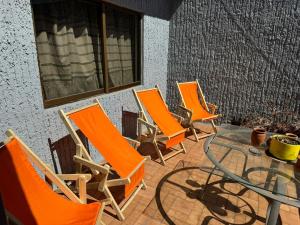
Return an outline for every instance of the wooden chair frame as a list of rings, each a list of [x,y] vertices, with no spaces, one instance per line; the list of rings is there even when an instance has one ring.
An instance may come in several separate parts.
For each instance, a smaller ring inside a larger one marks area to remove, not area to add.
[[[192,120],[192,110],[186,108],[186,105],[181,91],[179,85],[182,84],[176,81],[177,86],[180,94],[181,100],[181,105],[179,105],[179,108],[183,110],[186,114],[187,124],[189,128],[193,133],[197,142],[199,142],[200,139],[205,138],[214,134],[217,133],[217,129],[213,119],[205,118],[198,120]],[[198,93],[200,98],[200,102],[206,111],[211,113],[214,114],[217,109],[217,106],[211,103],[206,102],[204,94],[198,81],[198,79],[195,80],[197,81],[185,82],[181,82],[184,83],[196,83],[198,88]],[[201,132],[201,130],[195,127],[194,123],[197,122],[203,122],[207,120],[210,120],[210,122],[212,126],[214,132],[212,133],[207,133],[200,136],[197,135],[197,130]],[[222,115],[218,115],[218,117],[220,116]]]
[[[59,190],[61,192],[72,201],[76,203],[86,204],[87,200],[87,196],[86,191],[87,182],[91,179],[91,174],[56,174],[52,171],[50,167],[45,164],[22,140],[10,129],[6,131],[7,138],[4,142],[5,145],[12,140],[10,139],[16,139],[23,147],[27,156],[34,165],[44,174],[47,179],[51,184],[55,184]],[[101,202],[101,207],[96,221],[96,225],[106,225],[101,221],[105,205],[110,203],[110,199],[106,199]],[[65,183],[65,181],[76,181],[76,185],[78,189],[79,198]],[[10,212],[6,211],[7,217],[8,215],[9,220],[17,224],[21,224]]]
[[[138,127],[138,140],[141,142],[149,142],[153,144],[155,148],[155,150],[160,160],[162,165],[165,165],[166,163],[165,161],[180,153],[186,153],[186,150],[183,143],[181,141],[180,143],[181,149],[179,150],[172,150],[172,154],[171,152],[168,156],[163,156],[161,151],[158,146],[158,142],[161,142],[169,140],[173,137],[183,132],[174,133],[174,134],[170,136],[168,136],[162,135],[164,136],[158,138],[158,136],[157,135],[162,133],[158,126],[155,124],[151,124],[147,118],[142,104],[137,94],[144,91],[151,90],[158,90],[160,96],[166,107],[168,108],[168,107],[162,95],[158,85],[155,85],[155,88],[146,89],[137,91],[138,90],[133,89],[133,93],[135,97],[137,104],[139,108]],[[183,121],[182,117],[174,113],[170,112],[174,118],[176,118],[179,123]],[[147,129],[148,133],[142,139],[143,131],[143,126]]]
[[[96,182],[90,182],[86,185],[88,189],[95,189],[95,188],[99,191],[104,193],[107,198],[111,199],[111,204],[113,208],[116,212],[118,218],[122,221],[125,219],[123,212],[128,206],[132,201],[137,194],[141,189],[146,189],[147,187],[143,179],[141,183],[131,195],[127,198],[122,206],[118,205],[111,192],[109,189],[109,187],[124,185],[131,183],[130,177],[144,164],[148,157],[144,157],[143,161],[140,162],[136,167],[126,178],[122,178],[112,179],[108,180],[108,176],[111,171],[114,170],[108,163],[104,161],[103,163],[98,164],[93,161],[86,148],[77,134],[70,121],[69,116],[71,114],[93,106],[98,105],[108,117],[105,111],[98,100],[96,98],[93,104],[88,105],[65,113],[63,110],[59,110],[59,113],[62,119],[68,130],[76,145],[76,154],[73,158],[74,162],[77,164],[76,168],[77,172],[82,172],[82,165],[90,169],[92,173],[92,175],[96,178]],[[140,144],[139,142],[123,136],[127,141],[135,147]]]

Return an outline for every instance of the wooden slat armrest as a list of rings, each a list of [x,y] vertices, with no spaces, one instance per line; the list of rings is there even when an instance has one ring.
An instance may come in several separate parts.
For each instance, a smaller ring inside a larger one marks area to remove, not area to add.
[[[179,108],[185,111],[191,115],[192,115],[192,110],[189,109],[181,105],[179,105]]]
[[[101,173],[96,175],[101,177],[101,180],[98,185],[98,190],[102,192],[104,190],[107,180],[108,175],[110,171],[110,166],[106,164],[107,165],[100,165],[86,159],[84,159],[80,157],[75,155],[73,158],[73,160],[77,163],[79,163],[91,169],[91,170],[95,170]]]
[[[182,123],[181,122],[185,119],[184,118],[176,114],[171,112],[172,116],[178,120],[178,122]]]
[[[138,118],[138,122],[153,130],[153,131],[157,131],[159,129],[157,127],[151,124],[140,118]]]
[[[85,204],[87,201],[87,192],[86,190],[87,182],[91,180],[92,177],[91,174],[57,174],[58,177],[63,180],[76,181],[76,189],[78,189],[79,197],[81,201],[81,202]]]
[[[116,179],[108,180],[106,183],[106,184],[108,187],[117,186],[129,184],[131,182],[130,178],[119,178],[121,179]]]
[[[138,146],[136,147],[135,148],[136,150],[139,145],[140,147],[141,142],[138,141],[127,137],[123,137],[129,141],[127,142],[132,142],[136,144]],[[142,156],[147,160],[151,160],[151,156],[150,155],[148,156]]]
[[[132,144],[135,149],[139,146],[140,146],[140,142],[136,140],[132,139],[128,137],[122,136],[131,144],[131,146]]]
[[[182,123],[186,124],[190,124],[192,121],[192,112],[193,114],[192,110],[189,109],[181,105],[179,105],[179,108],[186,112],[187,117],[183,119],[185,119],[186,120]]]
[[[110,167],[107,165],[102,166],[102,165],[97,164],[91,161],[87,160],[75,155],[73,158],[73,159],[76,163],[80,163],[85,166],[91,169],[98,170],[100,173],[107,174],[109,173]]]
[[[84,179],[88,182],[90,179],[91,181],[92,175],[90,174],[57,174],[58,177],[63,180],[67,181],[71,181],[75,180],[73,181],[80,179]]]

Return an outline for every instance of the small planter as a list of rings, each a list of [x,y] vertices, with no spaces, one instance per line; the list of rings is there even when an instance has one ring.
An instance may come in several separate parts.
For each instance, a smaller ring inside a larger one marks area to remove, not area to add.
[[[271,138],[271,140],[269,150],[272,155],[280,159],[285,160],[290,160],[288,161],[296,160],[299,154],[300,148],[300,141],[294,138],[284,135],[273,135]]]
[[[252,133],[251,136],[251,145],[254,146],[258,146],[264,143],[264,142],[266,138],[266,130],[263,128],[254,128]]]

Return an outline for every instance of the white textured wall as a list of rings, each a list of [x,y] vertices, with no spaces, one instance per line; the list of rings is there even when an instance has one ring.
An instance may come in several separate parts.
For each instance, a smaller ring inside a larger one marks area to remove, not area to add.
[[[70,110],[91,103],[94,97],[74,103],[64,105],[48,109],[44,109],[43,105],[35,43],[31,10],[30,0],[14,0],[10,1],[4,0],[0,2],[0,91],[1,95],[0,100],[0,141],[5,138],[4,132],[10,127],[46,162],[52,164],[48,142],[48,137],[54,142],[65,136],[67,132],[58,114],[58,109]],[[169,22],[165,20],[147,16],[144,16],[144,85],[136,88],[142,88],[151,87],[158,83],[165,95],[166,92],[167,66],[169,27]],[[121,91],[97,96],[100,101],[106,110],[111,119],[121,131],[121,123],[122,109],[130,111],[137,112],[137,107],[131,89]],[[98,154],[93,153],[94,158],[99,160],[100,158]]]

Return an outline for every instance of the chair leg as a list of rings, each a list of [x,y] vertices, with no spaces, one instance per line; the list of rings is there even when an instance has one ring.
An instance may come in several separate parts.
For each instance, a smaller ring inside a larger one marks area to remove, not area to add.
[[[106,224],[102,221],[102,217],[104,209],[104,208],[106,204],[102,204],[97,218],[95,225],[104,225]]]
[[[193,125],[191,125],[191,129],[195,137],[197,143],[198,141],[199,143],[199,139],[198,136],[196,132],[196,130]]]
[[[112,195],[109,189],[107,188],[109,187],[105,187],[104,191],[104,195],[105,194],[107,198],[111,199],[111,204],[113,208],[116,212],[117,216],[118,217],[120,221],[124,221],[125,219],[124,215],[123,215],[122,211],[121,211],[119,206]]]
[[[186,150],[184,145],[181,141],[180,144],[180,145],[184,153],[186,153]]]
[[[213,120],[211,120],[212,128],[213,126],[214,133],[217,133],[217,129],[215,125]]]
[[[156,140],[154,140],[153,143],[156,151],[160,159],[163,166],[165,166],[165,161],[161,152],[157,144]]]

